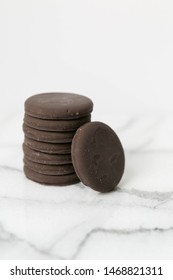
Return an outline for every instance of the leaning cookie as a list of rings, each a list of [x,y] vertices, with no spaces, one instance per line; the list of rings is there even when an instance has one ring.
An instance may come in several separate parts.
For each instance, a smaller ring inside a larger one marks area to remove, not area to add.
[[[72,144],[72,160],[76,173],[80,179],[85,185],[90,187],[95,190],[101,192],[107,192],[113,190],[121,180],[124,171],[125,161],[124,151],[121,143],[116,133],[107,125],[103,123],[99,122],[92,122],[82,126],[82,127],[78,129],[73,139]]]

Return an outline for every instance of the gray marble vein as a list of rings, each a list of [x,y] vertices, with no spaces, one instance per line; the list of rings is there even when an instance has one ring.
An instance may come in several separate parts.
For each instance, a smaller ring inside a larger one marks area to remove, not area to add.
[[[165,192],[151,191],[152,192],[146,191],[141,191],[133,188],[129,190],[124,188],[118,188],[117,192],[124,193],[146,199],[155,200],[159,202],[165,202],[163,201],[173,200],[173,191],[169,192]]]
[[[9,171],[22,172],[23,172],[23,170],[15,167],[4,165],[0,165],[0,169],[3,169]]]
[[[173,232],[173,225],[172,227],[166,228],[157,228],[159,227],[153,228],[139,228],[131,230],[131,229],[122,230],[114,229],[95,228],[87,233],[86,235],[80,243],[76,251],[71,257],[71,259],[76,259],[79,254],[87,244],[87,243],[92,236],[96,234],[101,234],[99,233],[106,235],[108,234],[121,236],[124,235],[130,235],[143,234],[155,232],[164,233],[169,232]]]
[[[19,237],[13,233],[10,232],[5,230],[2,225],[1,223],[0,226],[0,243],[5,242],[5,243],[7,242],[12,244],[13,243],[17,243],[26,245],[33,250],[33,251],[38,253],[49,259],[49,258],[54,259],[59,259],[63,260],[63,257],[58,255],[59,254],[53,254],[49,251],[51,250],[44,250],[35,245],[30,242],[29,242],[25,239],[23,239]]]

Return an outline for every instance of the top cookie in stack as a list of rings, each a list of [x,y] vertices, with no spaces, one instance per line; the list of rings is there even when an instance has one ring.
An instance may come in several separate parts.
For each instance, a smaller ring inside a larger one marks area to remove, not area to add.
[[[25,102],[25,112],[23,128],[25,136],[23,147],[24,153],[24,172],[27,177],[33,180],[44,184],[65,185],[71,184],[80,181],[74,171],[71,159],[71,143],[76,130],[82,125],[91,121],[91,113],[93,109],[93,102],[87,97],[81,95],[68,93],[54,93],[44,93],[31,96]]]

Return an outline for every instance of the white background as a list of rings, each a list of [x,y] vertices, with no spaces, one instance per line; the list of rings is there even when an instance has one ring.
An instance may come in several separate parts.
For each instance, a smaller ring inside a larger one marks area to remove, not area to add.
[[[41,92],[54,91],[63,91],[74,92],[86,95],[92,98],[95,104],[95,117],[105,119],[101,115],[106,115],[113,110],[117,113],[124,113],[128,110],[138,113],[163,113],[172,111],[173,71],[173,2],[165,0],[131,0],[49,0],[0,0],[0,93],[1,97],[0,108],[1,112],[8,114],[12,111],[23,111],[24,100],[30,95]]]

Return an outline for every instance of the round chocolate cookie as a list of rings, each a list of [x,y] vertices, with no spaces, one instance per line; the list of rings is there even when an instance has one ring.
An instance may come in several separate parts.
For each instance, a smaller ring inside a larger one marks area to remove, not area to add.
[[[31,149],[27,146],[24,143],[23,146],[24,156],[31,161],[48,165],[62,165],[72,163],[71,156],[71,154],[50,154],[37,151]]]
[[[37,182],[41,184],[48,185],[53,185],[62,186],[71,185],[79,182],[80,181],[76,174],[75,173],[66,175],[59,176],[53,175],[47,175],[38,173],[32,170],[25,165],[24,168],[24,172],[27,178],[33,181]]]
[[[44,174],[47,175],[65,175],[75,173],[74,168],[72,164],[58,165],[47,165],[38,163],[31,161],[25,157],[24,156],[23,162],[24,160],[24,164],[32,170],[38,173]]]
[[[33,117],[29,115],[25,114],[24,121],[25,124],[30,127],[33,128],[40,130],[47,131],[61,131],[59,132],[68,131],[73,131],[77,130],[80,126],[86,123],[91,121],[91,116],[90,114],[84,117],[76,119],[62,120],[53,120],[41,119]]]
[[[113,190],[117,185],[121,179],[124,171],[125,162],[125,158],[123,148],[119,139],[115,132],[111,128],[105,124],[100,122],[92,122],[84,125],[78,129],[73,139],[72,144],[72,161],[77,175],[84,184],[99,192],[107,192]]]
[[[49,93],[43,93],[34,95],[28,98],[25,102],[25,110],[26,114],[31,115],[31,116],[43,119],[73,119],[82,117],[87,115],[91,113],[93,109],[93,102],[87,97],[81,95],[70,93],[56,92],[53,92]]]
[[[46,153],[55,154],[70,154],[71,152],[71,143],[49,143],[37,141],[32,139],[28,138],[25,136],[24,140],[24,144],[30,148],[34,150]]]
[[[38,141],[49,143],[67,143],[71,142],[73,137],[75,133],[75,131],[63,132],[50,132],[39,130],[29,127],[25,124],[23,124],[23,130],[26,136],[27,137],[35,140]]]

